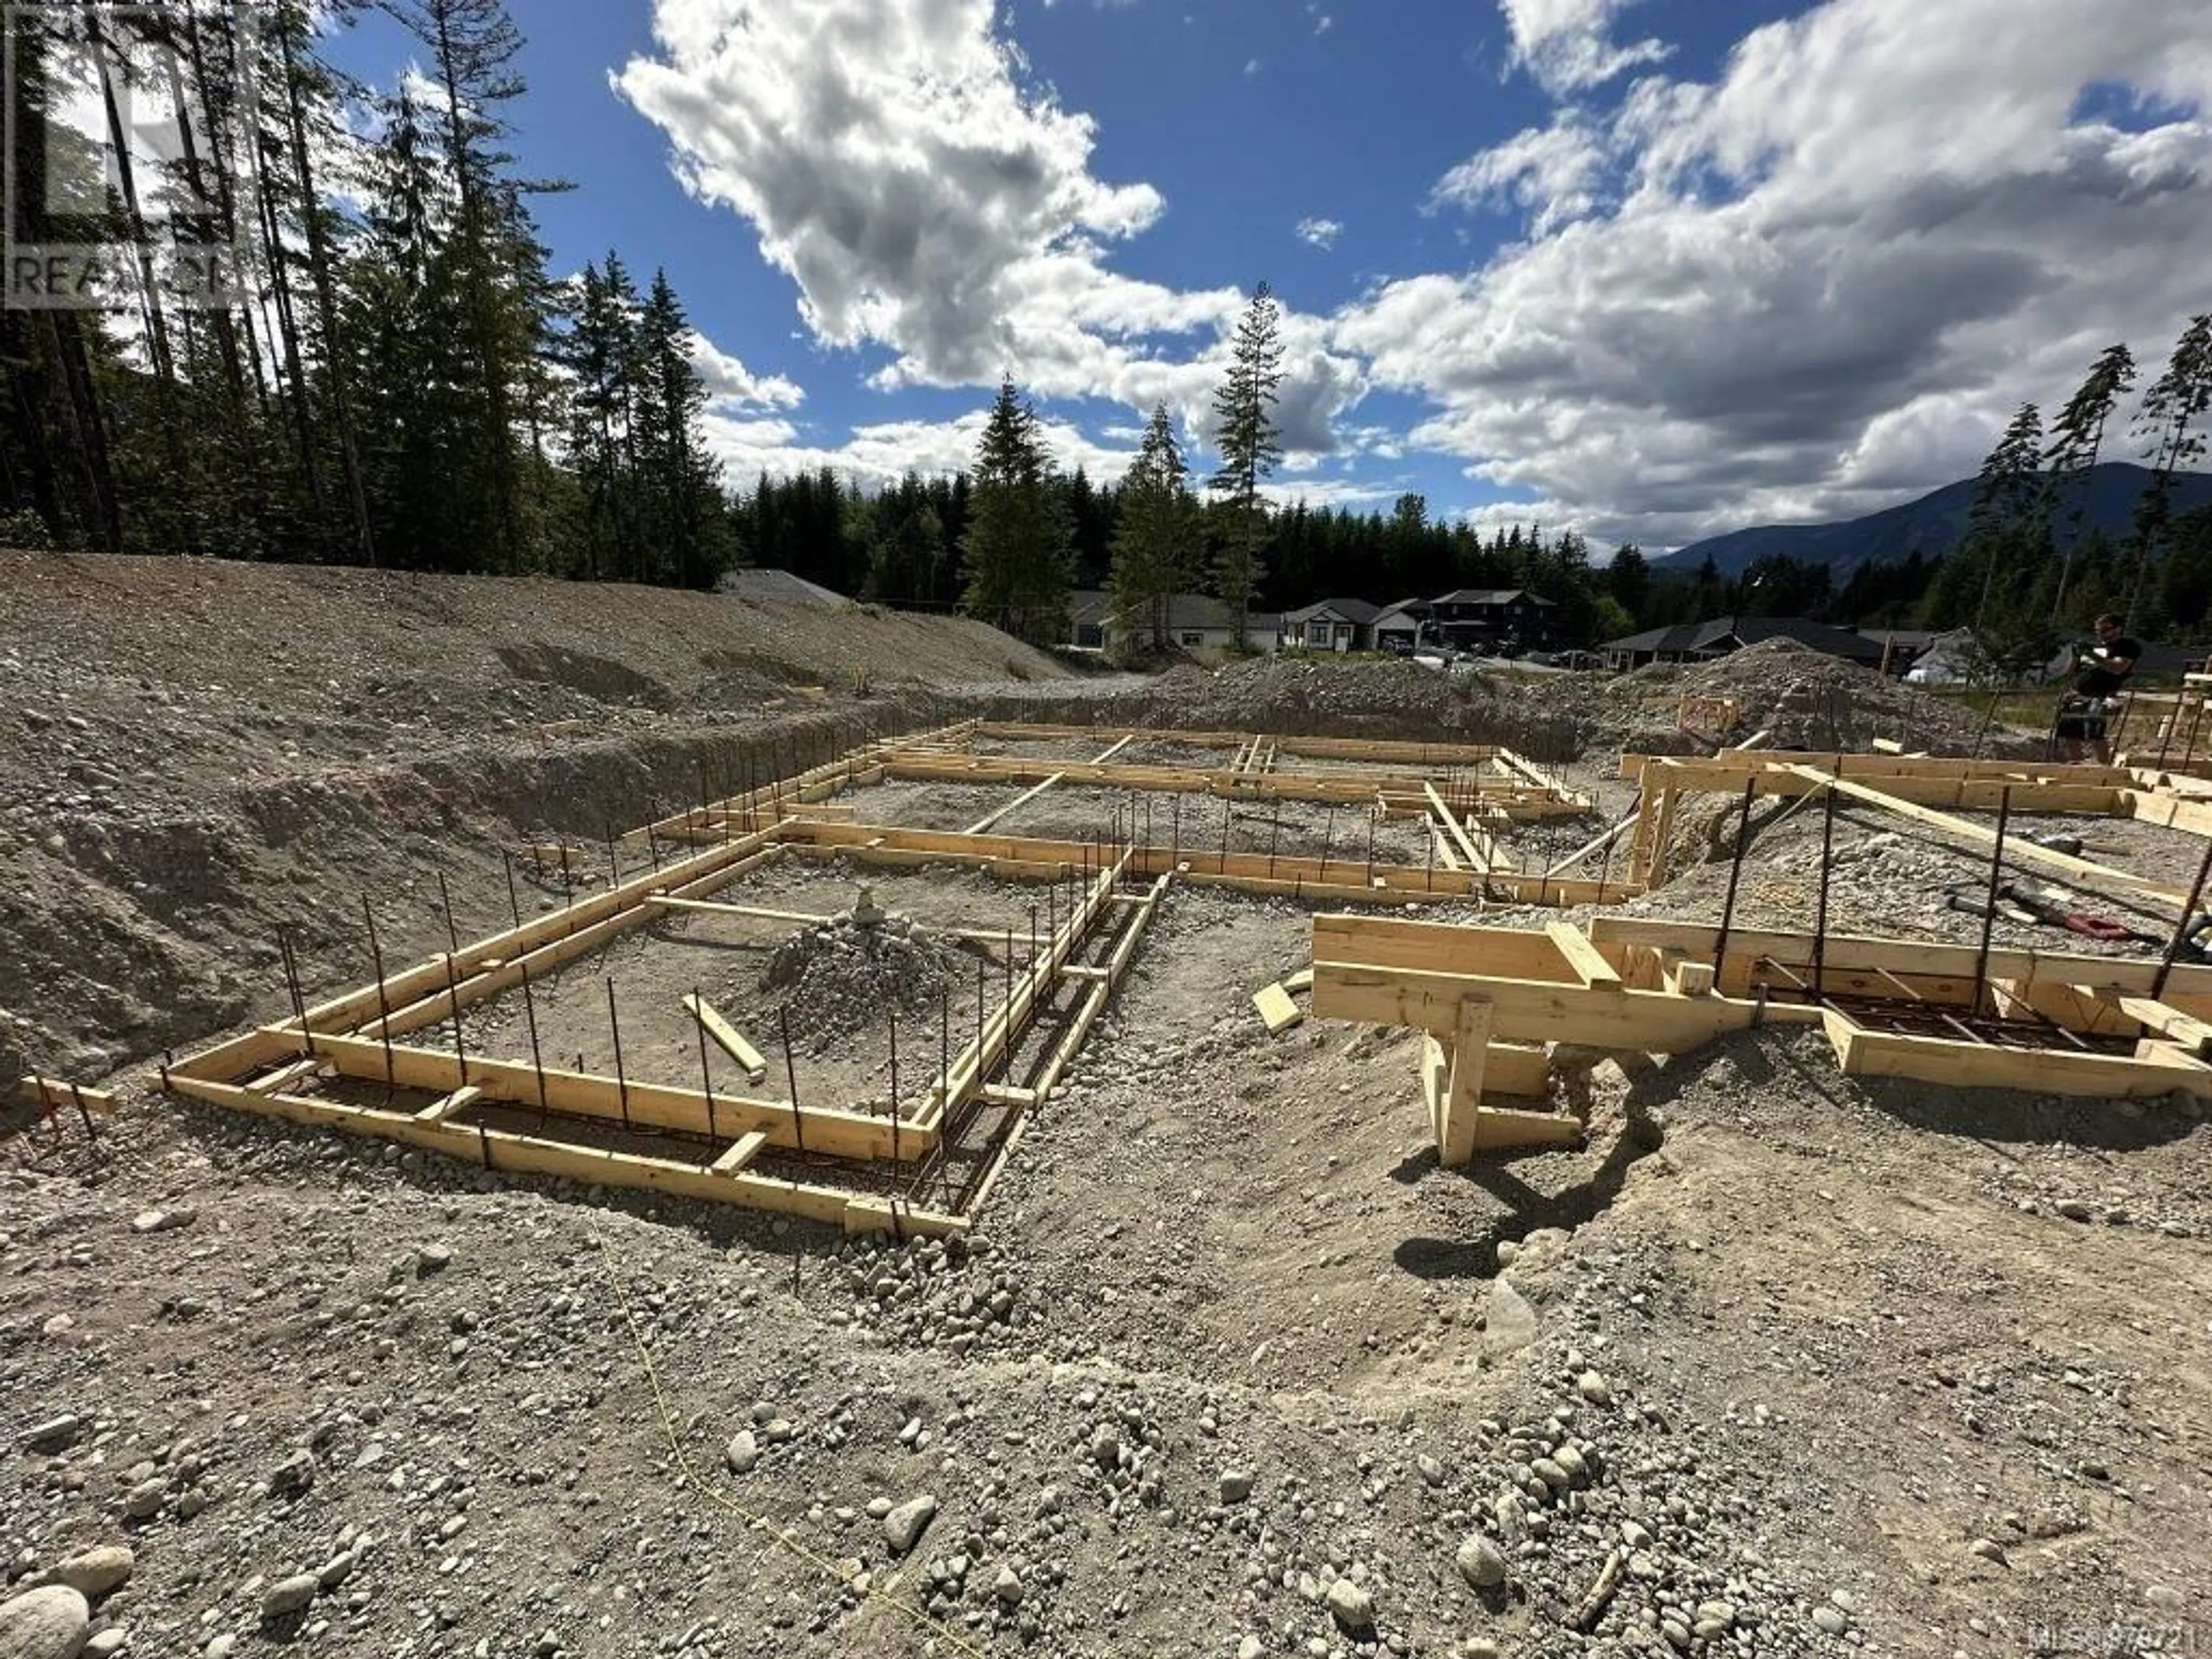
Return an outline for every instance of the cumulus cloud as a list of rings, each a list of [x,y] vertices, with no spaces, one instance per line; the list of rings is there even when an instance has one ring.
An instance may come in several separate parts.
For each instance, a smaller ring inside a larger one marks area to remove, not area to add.
[[[1971,471],[2014,404],[2063,398],[2104,344],[2125,337],[2142,357],[2161,357],[2184,317],[2203,305],[2202,274],[2212,258],[2212,32],[2179,0],[2096,9],[2066,0],[1834,0],[1746,37],[1715,82],[1639,81],[1608,118],[1569,118],[1469,160],[1437,185],[1440,201],[1512,202],[1530,210],[1534,234],[1471,274],[1418,276],[1385,283],[1338,318],[1333,344],[1365,356],[1377,384],[1426,394],[1436,408],[1411,434],[1592,533],[1670,543],[1745,522],[1858,513]],[[2081,116],[2085,92],[2118,85],[2142,95],[2124,125]],[[1510,7],[1535,30],[1615,8],[1548,0]]]
[[[1307,217],[1300,221],[1295,228],[1295,233],[1299,239],[1324,250],[1331,249],[1345,228],[1340,222],[1323,217]]]
[[[871,489],[896,482],[908,472],[944,477],[971,466],[988,411],[980,410],[946,422],[906,420],[860,425],[835,441],[807,433],[788,420],[773,417],[748,419],[710,410],[702,422],[708,447],[724,463],[726,477],[733,487],[749,489],[759,475],[785,476],[826,468]],[[1080,465],[1096,483],[1118,482],[1133,457],[1135,447],[1099,445],[1066,422],[1043,419],[1039,431],[1057,466],[1071,472]]]
[[[1608,170],[1605,137],[1579,111],[1564,111],[1546,128],[1524,130],[1501,144],[1478,152],[1445,174],[1431,192],[1431,207],[1443,205],[1516,207],[1524,212],[1539,235],[1596,210]]]
[[[669,136],[678,175],[700,201],[732,209],[756,228],[764,258],[795,281],[802,320],[814,340],[835,348],[887,347],[892,360],[872,378],[877,387],[992,386],[1006,373],[1041,398],[1104,397],[1142,410],[1162,400],[1194,419],[1211,396],[1243,296],[1232,288],[1185,292],[1115,270],[1112,251],[1157,222],[1167,204],[1149,183],[1104,181],[1092,173],[1095,123],[1037,86],[1018,48],[999,31],[990,0],[654,0],[654,53],[631,59],[615,77],[619,92]],[[1362,386],[1357,365],[1334,356],[1318,325],[1291,373],[1318,377],[1297,391],[1310,411],[1298,442],[1328,448],[1330,419]]]
[[[804,401],[804,391],[792,380],[779,375],[757,375],[737,357],[724,352],[702,335],[694,332],[691,338],[690,359],[703,381],[711,405],[728,410],[793,408]]]
[[[1613,42],[1613,22],[1634,0],[1499,0],[1511,40],[1511,61],[1555,94],[1566,94],[1601,85],[1636,66],[1664,61],[1672,50],[1660,40],[1648,39],[1624,46]]]

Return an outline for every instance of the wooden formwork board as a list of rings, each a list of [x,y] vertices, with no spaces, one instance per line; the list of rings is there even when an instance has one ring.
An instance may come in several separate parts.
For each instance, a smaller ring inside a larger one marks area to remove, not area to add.
[[[1889,939],[1718,930],[1693,924],[1599,917],[1588,933],[1560,923],[1542,933],[1327,915],[1315,919],[1315,1016],[1416,1027],[1441,1047],[1467,1041],[1468,1009],[1479,1006],[1485,1038],[1674,1054],[1758,1023],[1823,1025],[1847,1073],[1914,1077],[1964,1087],[2002,1086],[2090,1096],[2212,1095],[2212,968],[1952,946]],[[1442,1085],[1432,1053],[1422,1070],[1432,1097]],[[1448,1156],[1468,1149],[1464,1123],[1446,1143]],[[1954,1027],[1959,1036],[1929,1035],[1927,1025]],[[1446,1103],[1435,1107],[1440,1126],[1452,1119]]]
[[[1415,740],[1371,739],[1260,734],[1279,754],[1394,764],[1445,767],[1473,766],[1514,752],[1497,745],[1437,743]],[[1143,727],[1073,726],[984,721],[978,726],[975,736],[997,740],[1100,740],[1107,738],[1234,750],[1246,750],[1253,742],[1254,733]]]
[[[1321,858],[1212,851],[1195,842],[1183,846],[1139,845],[1131,849],[1130,875],[1149,878],[1174,871],[1181,880],[1275,896],[1382,905],[1474,897],[1494,902],[1564,907],[1626,899],[1643,890],[1635,882],[1477,872],[1376,862],[1353,856]],[[949,860],[979,864],[1003,872],[1053,879],[1091,866],[1099,854],[1096,843],[1031,837],[905,830],[888,826],[796,820],[779,827],[786,848],[818,848],[827,852],[924,864]]]

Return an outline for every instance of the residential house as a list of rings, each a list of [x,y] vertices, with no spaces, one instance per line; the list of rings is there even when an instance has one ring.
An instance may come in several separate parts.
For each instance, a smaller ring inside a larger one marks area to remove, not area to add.
[[[1519,650],[1540,648],[1553,643],[1558,608],[1555,603],[1528,591],[1462,589],[1441,596],[1428,604],[1429,636],[1437,642],[1458,648],[1499,647]]]
[[[1782,617],[1726,617],[1708,621],[1651,629],[1606,642],[1600,649],[1608,669],[1633,669],[1650,663],[1710,660],[1765,641],[1779,638],[1871,668],[1880,665],[1883,646],[1856,633],[1805,619]]]
[[[1098,590],[1078,590],[1070,597],[1071,643],[1078,649],[1096,650],[1113,656],[1135,646],[1149,647],[1152,637],[1150,619],[1121,619],[1115,617],[1111,595]],[[1170,597],[1168,607],[1168,645],[1185,650],[1229,650],[1236,647],[1233,611],[1225,603],[1209,596],[1180,593]],[[1255,611],[1248,612],[1246,637],[1250,649],[1271,653],[1279,648],[1283,618],[1279,613]]]
[[[1282,620],[1282,642],[1285,647],[1343,652],[1374,649],[1374,624],[1382,609],[1358,599],[1332,599],[1284,614]]]
[[[1370,631],[1376,649],[1410,653],[1427,638],[1428,601],[1411,599],[1384,608],[1376,614]]]

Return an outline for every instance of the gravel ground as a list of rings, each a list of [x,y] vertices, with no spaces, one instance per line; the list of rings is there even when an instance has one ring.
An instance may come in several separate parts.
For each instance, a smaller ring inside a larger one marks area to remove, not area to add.
[[[1443,1171],[1428,1139],[1411,1035],[1314,1022],[1268,1038],[1249,994],[1307,959],[1306,908],[1173,888],[1061,1096],[1033,1122],[971,1241],[888,1245],[738,1212],[515,1177],[152,1098],[134,1073],[106,1133],[9,1136],[0,1186],[0,1656],[537,1659],[1008,1654],[1185,1657],[2010,1655],[2188,1651],[2208,1639],[2212,1133],[2184,1102],[2096,1103],[1842,1079],[1818,1035],[1753,1032],[1663,1065],[1605,1063],[1571,1086],[1588,1146]],[[0,1054],[79,1073],[276,1007],[276,929],[307,945],[311,991],[365,979],[364,890],[393,957],[442,945],[441,872],[465,936],[505,924],[509,902],[496,848],[532,828],[588,839],[684,792],[701,760],[728,773],[821,729],[1007,703],[957,682],[978,644],[958,632],[914,649],[920,689],[890,701],[836,690],[801,729],[754,678],[727,701],[688,680],[663,710],[619,673],[589,694],[610,737],[498,712],[542,684],[460,641],[520,624],[521,587],[377,579],[349,600],[336,574],[67,560],[9,568],[41,597],[0,618],[13,679],[0,706],[0,830],[19,880],[0,890]],[[1583,717],[1508,725],[1522,693],[1288,663],[1231,670],[1218,702],[1184,676],[1146,692],[1189,723],[1241,729],[1276,706],[1340,730],[1541,737]],[[1856,811],[1840,815],[1830,900],[1835,924],[1970,939],[1979,924],[1930,900],[1986,866]],[[621,592],[532,621],[539,643],[669,686],[665,628],[620,621]],[[366,702],[349,738],[298,665],[347,661],[362,593],[374,593],[380,672],[452,715]],[[1820,819],[1804,811],[1761,836],[1746,867],[1745,919],[1796,920],[1818,873]],[[2044,821],[2185,884],[2192,843],[2130,825]],[[990,883],[884,879],[878,898],[941,925],[988,908]],[[1705,862],[1632,908],[1712,917],[1726,867]],[[826,909],[838,874],[773,872],[756,892]],[[1626,799],[1603,740],[1572,763],[1615,814]],[[948,812],[963,787],[899,786]],[[717,601],[659,596],[707,628]]]

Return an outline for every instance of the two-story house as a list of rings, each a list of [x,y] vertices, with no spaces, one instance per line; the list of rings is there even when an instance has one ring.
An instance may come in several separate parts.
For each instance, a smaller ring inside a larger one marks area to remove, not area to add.
[[[1525,590],[1487,590],[1463,589],[1447,593],[1430,602],[1428,637],[1456,648],[1501,647],[1519,650],[1540,648],[1553,643],[1558,606],[1553,602]]]

